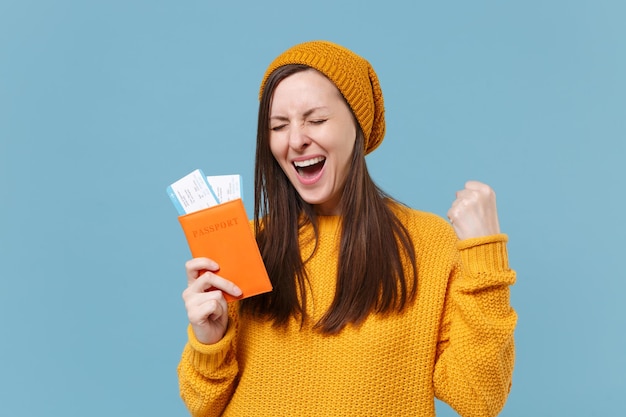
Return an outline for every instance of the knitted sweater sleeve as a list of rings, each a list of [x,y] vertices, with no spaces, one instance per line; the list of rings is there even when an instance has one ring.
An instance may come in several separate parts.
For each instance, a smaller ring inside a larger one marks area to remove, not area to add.
[[[202,344],[196,338],[190,325],[188,329],[188,341],[184,349],[178,367],[179,386],[181,397],[193,417],[208,417],[221,415],[228,403],[235,388],[235,382],[238,371],[238,364],[236,358],[236,337],[238,317],[237,303],[230,303],[229,308],[229,326],[225,335],[218,343],[211,345]]]
[[[509,302],[509,288],[516,280],[515,272],[509,268],[506,244],[508,236],[502,234],[464,240],[456,243],[453,265],[448,286],[438,345],[434,377],[435,395],[448,404],[464,417],[497,415],[505,404],[511,385],[514,360],[514,333],[517,317]]]

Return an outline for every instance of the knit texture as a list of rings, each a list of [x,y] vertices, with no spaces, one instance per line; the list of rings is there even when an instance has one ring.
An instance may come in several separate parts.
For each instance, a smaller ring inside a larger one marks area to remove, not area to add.
[[[278,68],[290,64],[300,64],[309,66],[321,72],[334,83],[346,100],[356,117],[365,137],[365,154],[369,153],[378,147],[384,138],[385,130],[384,105],[382,92],[378,78],[368,61],[348,49],[336,44],[326,41],[311,41],[294,46],[277,57],[269,66],[262,81],[260,89],[260,96],[262,95],[267,79],[272,72]]]
[[[198,342],[191,331],[178,368],[181,396],[193,416],[435,416],[435,395],[449,404],[463,416],[496,416],[504,405],[511,385],[514,357],[513,335],[517,317],[509,303],[509,286],[515,282],[515,274],[508,266],[505,234],[459,242],[450,226],[442,219],[431,214],[398,208],[397,212],[414,240],[418,264],[418,298],[402,314],[372,315],[359,327],[349,326],[336,336],[323,335],[312,329],[312,323],[321,317],[332,302],[336,281],[339,228],[339,217],[320,217],[320,240],[315,256],[305,265],[310,278],[308,313],[313,320],[302,328],[297,320],[292,320],[286,328],[276,329],[269,322],[238,314],[237,304],[229,305],[230,323],[225,337],[215,345],[204,345]],[[301,235],[302,254],[306,257],[313,249],[310,228]]]

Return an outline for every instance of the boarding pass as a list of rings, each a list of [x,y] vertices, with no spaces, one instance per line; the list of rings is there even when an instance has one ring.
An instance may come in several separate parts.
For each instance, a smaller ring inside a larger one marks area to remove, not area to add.
[[[170,198],[180,215],[188,214],[200,210],[214,206],[221,203],[239,198],[241,198],[241,175],[227,175],[205,176],[202,170],[197,169],[167,187],[167,192]]]

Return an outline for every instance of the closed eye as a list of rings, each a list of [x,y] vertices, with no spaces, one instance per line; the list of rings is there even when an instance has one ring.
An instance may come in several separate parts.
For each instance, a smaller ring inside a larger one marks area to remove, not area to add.
[[[279,131],[283,129],[286,125],[287,124],[279,124],[281,125],[272,126],[270,129],[273,131]]]
[[[310,123],[314,125],[318,125],[322,124],[328,120],[326,119],[314,119],[316,120],[311,120]]]

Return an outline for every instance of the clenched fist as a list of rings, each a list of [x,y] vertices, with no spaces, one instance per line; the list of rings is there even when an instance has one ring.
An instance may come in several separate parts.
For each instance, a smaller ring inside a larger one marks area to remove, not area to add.
[[[496,205],[496,198],[495,193],[491,187],[478,181],[469,181],[465,184],[465,188],[456,193],[456,199],[453,203],[447,214],[459,239],[465,239],[490,235],[499,234],[500,230]]]

